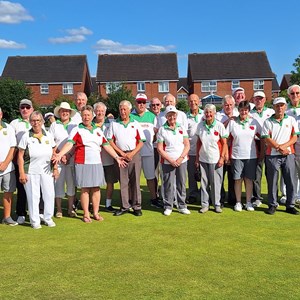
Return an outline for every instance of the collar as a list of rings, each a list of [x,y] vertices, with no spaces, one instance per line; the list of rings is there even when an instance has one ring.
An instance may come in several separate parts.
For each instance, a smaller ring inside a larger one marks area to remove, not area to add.
[[[132,116],[133,115],[129,115],[129,122],[126,124],[124,124],[122,120],[121,120],[119,116],[116,120],[116,123],[117,121],[120,125],[121,124],[126,128],[130,123],[134,122],[134,120]]]
[[[276,120],[275,115],[274,113],[270,118],[272,121],[278,123],[281,127],[282,125],[283,120],[288,118],[288,117],[285,113],[284,116],[280,121]]]
[[[198,111],[196,115],[194,115],[190,112],[192,111],[187,112],[187,118],[192,119],[194,119],[198,124],[199,120],[199,114],[200,116],[203,112],[204,111],[199,108],[198,109],[198,110]]]
[[[98,128],[97,127],[93,122],[91,123],[92,129],[88,129],[83,123],[81,123],[77,126],[82,129],[85,129],[91,132],[92,134],[94,130]]]
[[[203,121],[203,124],[206,129],[207,129],[207,133],[210,134],[210,129],[214,127],[216,123],[216,119],[213,119],[215,120],[211,123],[213,124],[208,125],[206,122],[206,120]]]
[[[7,128],[7,124],[1,120],[0,126],[0,130],[4,129],[2,128]]]

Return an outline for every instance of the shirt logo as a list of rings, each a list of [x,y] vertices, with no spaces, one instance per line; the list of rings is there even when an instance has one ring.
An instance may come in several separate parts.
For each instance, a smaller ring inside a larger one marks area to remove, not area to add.
[[[214,135],[217,136],[220,134],[216,131],[214,131]]]
[[[248,127],[252,130],[256,129],[253,127],[255,126],[253,126]]]

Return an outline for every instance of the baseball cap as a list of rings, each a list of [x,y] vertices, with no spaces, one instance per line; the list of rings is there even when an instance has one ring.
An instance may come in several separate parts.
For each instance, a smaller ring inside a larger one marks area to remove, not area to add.
[[[147,101],[147,96],[146,95],[142,93],[138,93],[135,99],[137,101],[142,101],[140,100],[144,101]]]
[[[27,99],[22,99],[20,102],[19,106],[24,105],[28,105],[32,107],[32,103],[31,100]]]
[[[266,97],[264,92],[262,91],[258,91],[254,93],[253,96],[254,97],[260,97],[265,98]]]
[[[283,97],[278,97],[273,100],[273,105],[275,105],[281,103],[287,104],[286,99]]]
[[[233,95],[238,91],[240,91],[245,92],[244,88],[240,87],[236,87],[238,88],[234,88],[232,91],[232,95]]]
[[[52,116],[53,116],[55,115],[51,112],[49,112],[44,115],[44,120],[46,121]]]
[[[178,111],[175,106],[170,105],[166,107],[165,111],[165,115],[169,114],[167,113],[173,112],[177,114],[178,112]]]

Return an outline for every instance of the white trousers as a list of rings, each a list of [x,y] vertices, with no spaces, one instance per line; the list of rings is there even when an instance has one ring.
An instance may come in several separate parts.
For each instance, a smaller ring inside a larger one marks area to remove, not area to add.
[[[46,222],[51,221],[54,213],[54,180],[51,173],[47,174],[26,174],[28,179],[27,183],[24,186],[26,192],[27,198],[30,221],[31,225],[35,226],[40,224],[39,209],[40,195],[40,191],[42,192],[42,196],[44,201],[44,219]]]

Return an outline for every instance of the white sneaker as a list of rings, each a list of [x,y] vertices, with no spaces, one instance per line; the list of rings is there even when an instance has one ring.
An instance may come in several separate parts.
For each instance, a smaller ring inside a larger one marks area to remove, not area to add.
[[[192,213],[186,208],[181,208],[183,209],[178,209],[179,212],[183,214],[188,215]]]
[[[242,204],[239,202],[238,201],[234,207],[234,210],[238,212],[241,212],[242,210]]]
[[[31,225],[32,228],[35,229],[40,229],[43,227],[39,224],[35,225]]]
[[[254,207],[253,207],[251,202],[247,202],[246,205],[246,210],[249,211],[254,211]],[[255,200],[258,201],[260,200]]]
[[[25,216],[18,216],[17,221],[18,224],[24,224],[25,222]]]
[[[263,204],[262,203],[258,198],[257,200],[255,200],[252,204],[253,207],[259,207]]]
[[[56,226],[55,222],[51,219],[47,221],[46,220],[44,221],[46,226],[51,227],[55,227]]]
[[[164,210],[164,215],[166,216],[170,216],[172,212],[172,209],[168,209],[168,208]]]
[[[286,196],[282,196],[279,201],[281,203],[279,204],[285,205],[286,201]]]

